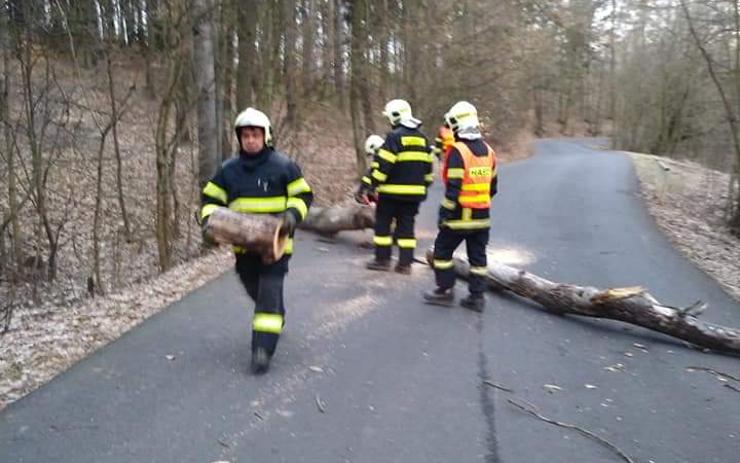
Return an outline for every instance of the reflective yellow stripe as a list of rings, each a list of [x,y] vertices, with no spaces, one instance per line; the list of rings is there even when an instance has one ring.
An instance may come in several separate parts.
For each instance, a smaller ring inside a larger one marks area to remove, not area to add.
[[[449,168],[447,171],[447,178],[450,179],[463,179],[464,177],[464,169],[462,168]]]
[[[225,205],[228,201],[228,196],[226,190],[225,190],[214,183],[209,181],[206,185],[203,190],[203,194],[219,201]]]
[[[429,153],[425,152],[415,151],[402,151],[397,156],[397,161],[401,162],[414,161],[428,162],[432,162],[432,158]]]
[[[373,239],[374,244],[378,246],[391,246],[393,241],[391,236],[379,236],[375,235]]]
[[[207,204],[205,205],[204,205],[201,211],[201,219],[204,219],[214,212],[217,208],[222,207],[214,204]]]
[[[393,153],[389,151],[384,149],[380,149],[378,152],[378,156],[382,159],[383,159],[390,163],[395,163],[396,161],[396,155]]]
[[[470,221],[472,218],[472,209],[468,208],[463,208],[461,216],[461,219],[464,221]]]
[[[278,197],[249,198],[243,197],[237,198],[229,204],[229,208],[238,212],[255,213],[283,212],[286,208],[286,197],[282,196]]]
[[[377,190],[380,193],[394,194],[405,195],[424,195],[426,192],[426,187],[422,185],[399,185],[387,184],[385,185],[380,185]]]
[[[470,273],[475,275],[486,276],[487,274],[487,267],[477,267],[471,266],[470,271]]]
[[[238,246],[232,246],[232,251],[237,254],[241,254],[246,253],[246,249],[244,247]]]
[[[441,207],[442,207],[449,210],[454,210],[456,207],[456,203],[449,199],[445,197],[442,201],[441,203]]]
[[[409,249],[413,249],[416,247],[417,241],[416,239],[404,239],[399,238],[397,241],[399,248]]]
[[[488,228],[490,225],[490,219],[477,219],[475,220],[450,220],[443,223],[451,229],[471,229]]]
[[[296,197],[288,198],[286,205],[286,209],[291,208],[297,209],[300,215],[302,221],[305,218],[308,212],[308,208],[304,200],[300,198]]]
[[[432,153],[424,151],[405,151],[398,154],[398,161],[418,161],[432,163],[434,158]]]
[[[474,183],[472,184],[463,184],[462,187],[462,191],[490,192],[490,183]]]
[[[372,162],[370,167],[373,169],[375,169],[379,168],[379,162],[375,161],[373,162]]]
[[[278,334],[282,333],[283,321],[283,316],[279,314],[269,313],[258,313],[260,312],[254,314],[252,325],[254,331],[267,333]]]
[[[440,270],[453,268],[454,266],[454,261],[452,260],[436,260],[436,258],[433,262],[433,267],[436,269],[440,269]]]
[[[287,185],[287,190],[288,196],[295,196],[302,193],[311,192],[311,188],[303,177],[298,179],[291,182]]]
[[[429,183],[432,183],[434,180],[434,175],[432,174],[426,174],[425,177],[425,181]]]
[[[365,176],[363,176],[362,179],[362,183],[369,185],[373,184],[372,183],[371,179],[369,177]]]
[[[401,139],[401,144],[404,146],[426,146],[426,141],[423,137],[409,136],[402,136]]]
[[[490,195],[486,193],[487,194],[481,194],[473,196],[460,196],[459,199],[460,203],[464,205],[482,203],[488,203],[490,200]]]
[[[383,182],[387,180],[387,174],[385,174],[381,172],[378,170],[374,170],[372,173],[372,177],[376,179],[381,182]]]

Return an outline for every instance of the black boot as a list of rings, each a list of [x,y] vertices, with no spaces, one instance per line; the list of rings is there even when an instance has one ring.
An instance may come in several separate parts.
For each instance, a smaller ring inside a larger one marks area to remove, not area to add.
[[[454,288],[442,288],[438,287],[432,291],[428,291],[423,294],[423,297],[426,303],[436,305],[444,306],[449,307],[453,305],[454,301]]]
[[[483,312],[485,304],[485,299],[483,294],[471,293],[460,301],[460,305],[471,310],[479,313]]]
[[[395,272],[401,274],[406,275],[410,275],[412,272],[411,264],[404,264],[398,263],[395,268]]]
[[[264,374],[268,371],[270,363],[271,357],[265,348],[259,347],[252,352],[251,367],[253,374],[258,375]]]
[[[367,269],[381,271],[390,271],[391,267],[390,260],[380,260],[374,259],[365,265]]]

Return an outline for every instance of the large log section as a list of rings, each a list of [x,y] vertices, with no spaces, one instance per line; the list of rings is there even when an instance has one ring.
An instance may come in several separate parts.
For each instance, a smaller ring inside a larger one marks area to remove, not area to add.
[[[694,345],[715,350],[740,354],[740,330],[722,326],[700,320],[696,317],[705,309],[706,305],[698,302],[686,308],[674,308],[661,303],[643,288],[637,287],[602,289],[553,282],[533,274],[492,260],[488,265],[487,279],[489,284],[489,289],[497,291],[504,289],[536,302],[549,311],[559,315],[569,314],[617,320],[660,332],[688,342]],[[457,256],[454,260],[457,275],[466,280],[469,273],[469,265]],[[427,261],[431,263],[432,251],[428,250]]]

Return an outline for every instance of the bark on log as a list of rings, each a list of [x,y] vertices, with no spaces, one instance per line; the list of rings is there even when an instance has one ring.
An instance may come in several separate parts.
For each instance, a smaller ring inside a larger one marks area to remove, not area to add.
[[[265,214],[249,214],[236,212],[219,206],[208,218],[206,232],[209,238],[219,243],[242,247],[252,252],[258,253],[266,263],[274,262],[280,259],[284,253],[288,237],[282,230],[282,220],[277,217]]]
[[[360,230],[374,227],[374,221],[375,211],[373,207],[356,204],[347,204],[328,207],[312,207],[307,217],[299,226],[299,228],[319,233],[319,234],[332,236],[340,231],[353,230]]]
[[[487,278],[490,289],[496,291],[504,289],[539,303],[547,310],[557,314],[569,314],[617,320],[639,326],[683,340],[697,346],[714,350],[740,354],[740,330],[711,323],[700,320],[696,317],[706,308],[706,304],[698,302],[686,308],[674,308],[661,303],[642,287],[613,288],[604,290],[593,287],[556,283],[522,270],[495,261],[489,262]],[[469,264],[462,259],[454,258],[456,274],[463,279],[467,279],[469,274]],[[427,252],[427,261],[431,266],[432,258],[432,250]]]

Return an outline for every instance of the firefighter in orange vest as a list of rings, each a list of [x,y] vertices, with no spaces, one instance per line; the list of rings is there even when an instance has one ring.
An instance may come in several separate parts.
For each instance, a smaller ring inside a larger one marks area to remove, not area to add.
[[[486,248],[489,238],[491,198],[497,193],[497,177],[495,152],[482,138],[476,107],[462,100],[451,107],[444,119],[455,134],[455,141],[447,154],[447,159],[443,166],[442,176],[445,187],[445,196],[439,208],[439,232],[435,241],[433,263],[437,288],[424,294],[425,301],[430,304],[450,306],[454,303],[455,275],[453,253],[462,241],[466,242],[467,252],[470,265],[469,294],[459,302],[462,306],[481,313],[485,305],[484,291],[486,287],[485,278],[487,270]]]

